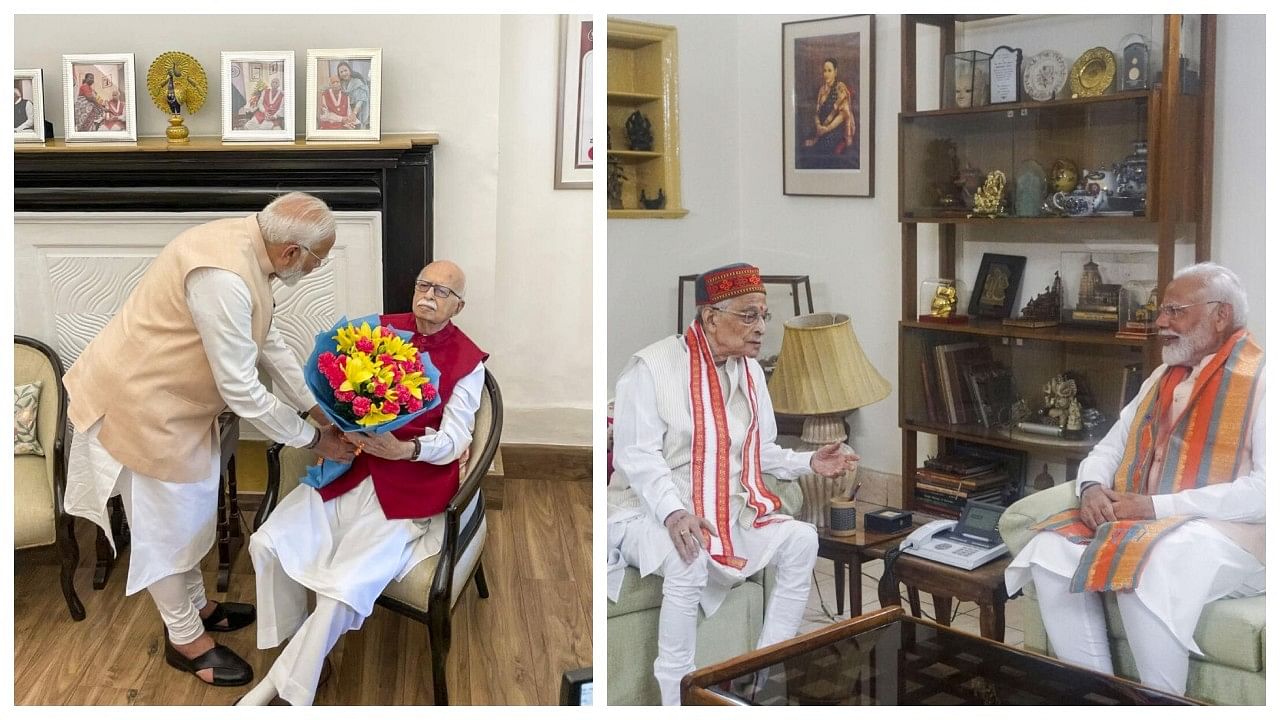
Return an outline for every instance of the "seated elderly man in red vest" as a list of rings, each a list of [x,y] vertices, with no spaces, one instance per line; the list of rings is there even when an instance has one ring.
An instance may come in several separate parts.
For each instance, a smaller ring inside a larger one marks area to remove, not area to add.
[[[359,628],[372,611],[375,600],[393,579],[403,579],[419,562],[439,552],[445,525],[432,517],[442,513],[459,486],[459,458],[468,450],[483,388],[487,355],[450,320],[463,308],[464,274],[454,263],[437,260],[422,270],[417,279],[412,313],[382,316],[381,322],[414,333],[412,343],[440,369],[439,405],[398,430],[380,435],[348,434],[364,448],[347,473],[318,491],[305,484],[290,492],[251,539],[250,549],[257,580],[259,648],[274,647],[291,638],[262,682],[239,701],[244,705],[282,704],[312,705],[325,658],[345,631]],[[316,594],[315,610],[307,615],[307,590]]]
[[[1040,531],[1012,562],[1005,575],[1010,594],[1033,580],[1049,641],[1059,658],[1110,674],[1113,670],[1100,592],[1114,590],[1128,641],[1143,683],[1176,694],[1185,694],[1191,652],[1201,652],[1192,637],[1204,605],[1219,598],[1255,595],[1265,591],[1265,510],[1264,353],[1245,328],[1248,301],[1236,274],[1221,266],[1203,262],[1178,272],[1167,287],[1158,316],[1163,363],[1147,380],[1111,430],[1080,465],[1076,483],[1081,505],[1031,526]]]

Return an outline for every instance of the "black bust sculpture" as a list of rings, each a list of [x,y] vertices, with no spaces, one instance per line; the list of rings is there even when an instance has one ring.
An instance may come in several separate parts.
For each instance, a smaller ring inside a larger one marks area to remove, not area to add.
[[[641,151],[653,151],[653,135],[650,121],[637,110],[632,113],[627,119],[625,125],[630,150]]]

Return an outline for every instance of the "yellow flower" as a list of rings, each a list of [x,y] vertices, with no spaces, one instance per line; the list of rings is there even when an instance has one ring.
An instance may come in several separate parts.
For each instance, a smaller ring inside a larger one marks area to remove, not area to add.
[[[357,420],[357,424],[364,426],[370,426],[380,424],[394,419],[398,416],[391,414],[382,412],[382,403],[372,405],[370,411],[364,417]]]
[[[404,361],[414,359],[417,355],[417,351],[412,344],[407,342],[403,338],[393,333],[388,336],[384,337],[379,352],[387,354],[398,361]]]
[[[344,368],[346,379],[338,389],[342,391],[358,391],[361,385],[375,376],[376,366],[369,356],[360,352],[351,352]]]
[[[429,383],[429,379],[425,377],[422,373],[415,372],[406,375],[402,377],[401,382],[410,392],[413,396],[420,400],[422,399],[421,385]]]

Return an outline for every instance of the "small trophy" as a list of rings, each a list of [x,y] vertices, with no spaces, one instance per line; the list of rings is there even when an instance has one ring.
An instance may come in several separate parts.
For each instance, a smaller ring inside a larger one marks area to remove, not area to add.
[[[157,57],[148,70],[146,85],[153,102],[160,110],[170,112],[170,127],[165,130],[170,144],[188,144],[189,130],[183,124],[182,109],[184,105],[190,114],[198,111],[207,97],[208,85],[206,73],[196,59],[188,54],[176,51],[168,51]]]

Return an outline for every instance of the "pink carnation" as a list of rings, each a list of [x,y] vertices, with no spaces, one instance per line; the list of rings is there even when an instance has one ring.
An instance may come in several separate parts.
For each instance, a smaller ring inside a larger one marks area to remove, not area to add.
[[[416,412],[422,408],[422,402],[412,395],[407,395],[404,399],[406,409],[411,413]]]
[[[368,414],[371,409],[372,405],[371,401],[365,397],[362,396],[353,398],[352,405],[354,414],[358,417],[363,417]]]
[[[372,353],[376,347],[370,338],[359,338],[355,344],[355,349],[361,352],[368,353]]]
[[[396,363],[395,358],[388,354],[384,353],[378,356],[378,360],[383,364],[389,366],[394,366]]]
[[[356,396],[354,392],[350,391],[342,391],[340,390],[335,392],[335,398],[341,402],[351,403]]]
[[[393,388],[398,399],[403,403],[403,399],[411,395],[409,389],[402,384],[398,384]]]
[[[324,352],[317,358],[317,366],[320,371],[326,372],[331,368],[335,368],[339,367],[336,354],[329,352]]]
[[[387,385],[380,382],[373,384],[373,392],[377,397],[382,398],[386,396],[388,388]]]
[[[388,414],[395,415],[399,415],[401,408],[399,404],[389,401],[387,401],[382,404],[382,412]]]
[[[344,372],[341,367],[331,367],[322,370],[331,387],[336,390],[347,380]]]
[[[421,387],[422,394],[425,401],[429,402],[436,398],[437,392],[434,386],[429,384],[426,384]]]

